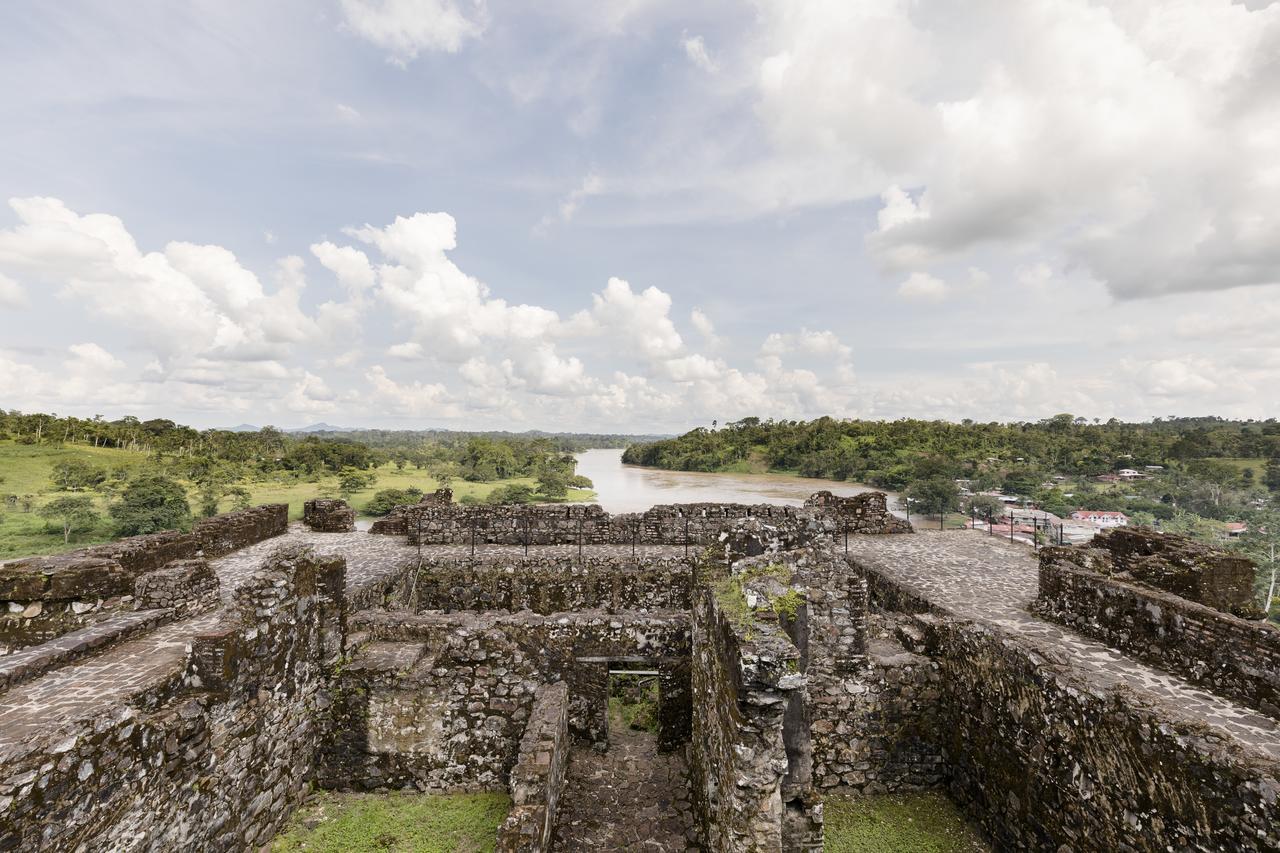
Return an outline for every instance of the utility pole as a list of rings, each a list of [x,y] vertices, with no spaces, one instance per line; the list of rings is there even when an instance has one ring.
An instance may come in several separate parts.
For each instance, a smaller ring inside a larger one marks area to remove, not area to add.
[[[1277,580],[1276,547],[1274,541],[1270,546],[1271,577],[1267,599],[1264,608],[1266,615],[1269,619],[1274,598]]]

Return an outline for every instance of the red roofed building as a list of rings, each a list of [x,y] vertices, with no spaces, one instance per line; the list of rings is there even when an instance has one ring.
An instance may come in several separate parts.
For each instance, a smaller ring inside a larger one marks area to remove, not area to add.
[[[1105,528],[1122,527],[1129,525],[1129,519],[1123,512],[1113,511],[1081,510],[1073,511],[1071,515],[1072,520],[1087,522]]]

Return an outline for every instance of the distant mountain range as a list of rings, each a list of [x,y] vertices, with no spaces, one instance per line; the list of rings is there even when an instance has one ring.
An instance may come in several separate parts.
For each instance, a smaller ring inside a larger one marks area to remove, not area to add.
[[[288,433],[353,432],[360,430],[357,428],[352,428],[335,426],[321,422],[302,427],[281,430]],[[259,432],[260,427],[249,424],[241,424],[225,429],[231,432]]]

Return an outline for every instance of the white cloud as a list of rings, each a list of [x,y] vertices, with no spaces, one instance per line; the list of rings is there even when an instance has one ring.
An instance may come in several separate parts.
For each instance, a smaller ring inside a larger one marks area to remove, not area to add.
[[[573,318],[574,327],[583,332],[608,335],[612,338],[626,342],[647,359],[657,361],[673,358],[681,354],[684,344],[670,317],[671,297],[660,289],[651,286],[638,293],[633,291],[629,282],[616,277],[610,278],[604,290],[592,296],[592,308],[587,312],[581,312]]]
[[[710,73],[716,73],[719,69],[717,64],[708,53],[704,39],[701,35],[690,36],[686,35],[682,39],[682,45],[686,55],[691,62],[704,71]]]
[[[346,104],[340,103],[335,105],[335,111],[339,119],[345,122],[352,123],[357,123],[361,121],[363,117],[357,109]]]
[[[415,341],[411,341],[391,345],[387,350],[388,355],[395,358],[405,360],[416,360],[422,358],[425,352],[421,344]]]
[[[690,321],[697,332],[701,335],[708,346],[713,347],[720,345],[720,340],[716,333],[714,324],[706,314],[699,308],[696,307],[691,310],[690,317]]]
[[[95,343],[87,342],[67,347],[72,357],[66,363],[71,369],[84,372],[91,372],[99,376],[115,372],[125,367],[123,362]]]
[[[564,223],[572,220],[583,201],[592,196],[600,194],[604,189],[604,184],[602,178],[593,172],[587,175],[579,186],[569,193],[561,202],[559,206],[559,217]]]
[[[899,284],[897,291],[902,298],[913,301],[928,302],[940,302],[948,297],[948,286],[943,280],[923,272],[915,272]]]
[[[761,348],[762,354],[775,357],[796,352],[814,355],[834,356],[841,359],[848,359],[852,353],[852,348],[843,343],[835,333],[829,330],[813,331],[803,327],[799,333],[773,333],[768,336]]]
[[[475,0],[469,9],[454,0],[340,0],[347,27],[357,35],[388,52],[388,60],[403,67],[424,51],[458,52],[467,40],[479,37],[487,26],[488,14],[483,0]]]
[[[21,308],[29,305],[26,293],[19,283],[6,275],[0,274],[0,307],[13,308]]]
[[[381,365],[373,365],[365,374],[365,379],[369,383],[370,397],[387,411],[395,414],[426,418],[452,418],[458,415],[459,411],[445,386],[440,383],[425,383],[418,381],[399,383],[389,377]]]
[[[416,339],[441,357],[463,360],[488,341],[499,340],[511,345],[543,341],[560,324],[557,313],[537,306],[508,304],[504,299],[491,298],[488,286],[462,272],[446,255],[456,247],[456,222],[448,213],[417,213],[410,217],[399,217],[384,229],[368,225],[347,231],[354,237],[377,247],[392,263],[377,267],[378,295],[395,313],[413,325]]]
[[[1280,138],[1274,58],[1280,51],[1280,4],[1253,11],[1229,0],[1184,0],[1174,13],[1164,3],[1086,4],[1063,0],[981,5],[958,17],[944,1],[866,3],[763,1],[758,112],[775,146],[770,171],[791,186],[781,192],[800,205],[881,194],[883,204],[869,245],[887,265],[900,270],[968,253],[981,245],[1052,245],[1124,297],[1280,282],[1280,245],[1268,236],[1280,198],[1280,170],[1274,157]]]

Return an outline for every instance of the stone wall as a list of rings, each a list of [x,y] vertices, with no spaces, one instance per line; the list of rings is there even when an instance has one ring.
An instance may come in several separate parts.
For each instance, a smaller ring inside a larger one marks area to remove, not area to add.
[[[10,561],[0,566],[0,655],[48,641],[132,609],[135,578],[160,569],[171,561],[196,558],[201,546],[195,536],[174,531],[160,533],[133,537],[52,556],[39,556]]]
[[[971,817],[979,821],[999,849],[1164,851],[1202,849],[1209,838],[1215,850],[1280,850],[1280,762],[1245,758],[1228,737],[1170,707],[1154,708],[1125,690],[1098,688],[1047,659],[1024,641],[985,626],[925,615],[916,617],[927,635],[928,655],[939,662],[945,690],[942,702],[946,751],[951,765],[950,791]]]
[[[1173,534],[1164,534],[1143,528],[1116,528],[1101,533],[1093,539],[1087,552],[1103,552],[1104,558],[1094,560],[1094,569],[1104,574],[1123,573],[1134,580],[1219,610],[1248,618],[1261,618],[1254,587],[1257,567],[1249,560]],[[1068,554],[1060,555],[1074,562],[1086,559]]]
[[[42,643],[113,617],[134,608],[135,583],[139,577],[162,570],[173,561],[193,560],[202,554],[212,558],[285,532],[287,525],[287,505],[262,506],[201,520],[190,534],[172,531],[132,537],[56,555],[13,560],[0,565],[0,655]]]
[[[690,756],[690,786],[696,814],[704,830],[706,848],[712,851],[771,850],[795,851],[822,850],[821,806],[811,784],[811,755],[805,703],[806,676],[801,672],[801,652],[776,617],[755,616],[752,603],[726,600],[738,591],[722,583],[718,588],[700,587],[694,594],[692,671],[693,711]],[[767,589],[758,593],[762,603],[769,599]]]
[[[564,788],[570,752],[568,728],[568,691],[564,682],[539,687],[535,694],[529,720],[520,743],[518,755],[510,776],[509,784],[513,805],[498,834],[497,850],[501,853],[539,853],[550,850],[559,799]]]
[[[419,569],[405,580],[400,603],[410,609],[451,611],[478,610],[514,612],[527,609],[540,614],[597,609],[608,611],[688,609],[693,563],[682,558],[658,557],[639,558],[590,555],[580,562],[573,556],[540,554],[535,551],[527,557],[514,555],[474,558],[438,558],[427,552]]]
[[[1042,557],[1039,573],[1039,594],[1034,606],[1039,614],[1071,627],[1150,664],[1175,673],[1222,696],[1231,698],[1280,720],[1280,628],[1262,621],[1246,620],[1160,590],[1153,590],[1097,573],[1066,561],[1052,550]]]
[[[923,655],[915,654],[893,639],[881,637],[871,640],[864,671],[837,684],[810,687],[812,709],[813,778],[815,786],[823,790],[837,787],[868,793],[931,789],[945,784],[950,770],[942,748],[940,700],[944,689],[939,664]]]
[[[304,507],[303,521],[306,526],[317,532],[336,533],[354,532],[355,528],[355,511],[344,500],[316,498],[305,502]]]
[[[410,515],[414,517],[416,525],[417,515],[414,511],[415,507],[430,506],[449,506],[453,500],[453,491],[448,488],[441,488],[428,495],[424,495],[416,505],[403,505],[394,507],[386,516],[374,522],[369,532],[374,534],[391,535],[407,535]]]
[[[256,849],[271,839],[301,800],[322,731],[317,727],[323,674],[336,660],[341,641],[344,561],[297,550],[276,556],[263,571],[235,593],[230,622],[195,638],[185,668],[175,670],[174,677],[80,722],[50,728],[0,757],[0,849],[61,851],[83,849],[126,851],[191,849],[217,851]]]
[[[0,598],[4,608],[0,615],[0,654],[7,654],[45,642],[93,624],[132,608],[132,592],[134,576],[113,559],[77,552],[51,557],[29,558],[0,566]]]
[[[610,660],[651,661],[660,672],[681,668],[689,657],[689,624],[686,612],[609,613],[589,610],[571,613],[412,613],[401,611],[367,611],[353,615],[350,627],[368,638],[368,643],[339,673],[334,691],[333,736],[320,779],[327,787],[371,789],[408,787],[441,790],[504,790],[538,688],[547,683],[566,681],[569,693],[569,729],[577,738],[601,745],[607,743],[607,671]]]
[[[815,493],[804,502],[805,507],[831,516],[837,520],[839,531],[860,534],[892,534],[914,532],[909,522],[894,515],[888,510],[886,493],[873,491],[851,496],[839,496],[824,490]]]
[[[199,542],[204,557],[211,559],[285,533],[288,526],[288,504],[266,504],[199,520],[194,525],[193,534]]]
[[[578,544],[590,545],[613,544],[708,544],[715,541],[727,523],[738,518],[759,517],[780,525],[798,525],[806,515],[795,508],[766,505],[718,504],[688,504],[655,506],[646,512],[614,515],[606,512],[598,505],[559,504],[530,506],[420,505],[412,507],[406,522],[410,544],[445,544],[492,543],[513,545]]]
[[[208,563],[203,559],[175,561],[160,569],[140,576],[135,581],[134,605],[136,609],[157,609],[162,608],[170,610],[174,618],[184,618],[215,607],[219,604],[219,582]]]
[[[1229,736],[1215,731],[1178,706],[1153,706],[1122,686],[1104,687],[1056,660],[1032,642],[987,625],[959,619],[876,573],[869,573],[874,602],[885,610],[901,606],[905,612],[882,614],[890,631],[936,674],[916,683],[940,693],[916,720],[926,742],[939,746],[950,793],[1001,849],[1100,851],[1160,851],[1168,849],[1280,850],[1280,762],[1245,757]],[[897,687],[899,710],[912,712],[899,701],[908,695]]]

